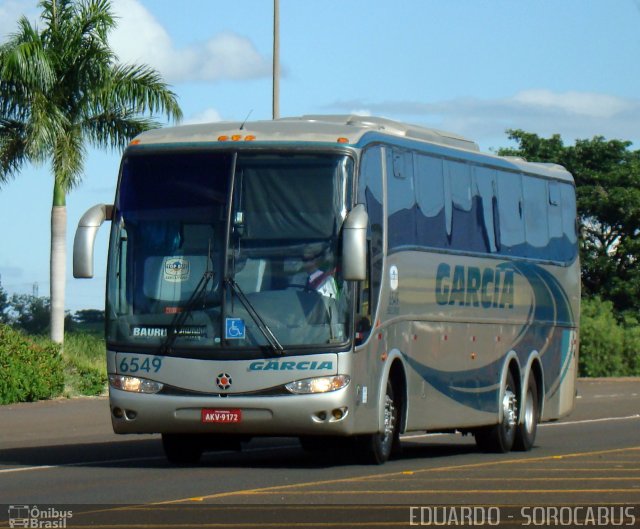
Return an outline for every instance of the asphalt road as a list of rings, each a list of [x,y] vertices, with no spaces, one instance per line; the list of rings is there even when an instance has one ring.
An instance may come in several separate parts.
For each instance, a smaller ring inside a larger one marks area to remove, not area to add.
[[[536,445],[531,452],[500,455],[479,453],[472,438],[455,435],[404,435],[402,455],[382,466],[363,466],[303,452],[296,439],[257,439],[245,445],[242,452],[207,453],[199,466],[187,468],[172,467],[165,461],[158,436],[117,436],[111,432],[107,399],[102,398],[49,401],[0,407],[0,528],[28,512],[16,510],[19,506],[38,507],[27,516],[43,521],[65,523],[48,527],[407,527],[445,521],[474,521],[476,525],[494,525],[497,515],[501,526],[564,526],[579,519],[640,526],[640,379],[579,380],[579,397],[573,414],[562,421],[540,425]],[[73,514],[64,518],[66,508]]]

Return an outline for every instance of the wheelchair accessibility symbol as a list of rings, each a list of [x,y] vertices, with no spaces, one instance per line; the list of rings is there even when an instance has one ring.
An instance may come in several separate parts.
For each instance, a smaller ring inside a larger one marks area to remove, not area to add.
[[[246,329],[244,320],[237,318],[226,318],[225,323],[225,339],[245,339],[245,333]]]

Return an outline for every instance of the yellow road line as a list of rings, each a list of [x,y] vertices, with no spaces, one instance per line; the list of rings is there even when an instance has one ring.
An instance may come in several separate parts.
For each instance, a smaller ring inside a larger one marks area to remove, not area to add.
[[[617,476],[595,477],[548,477],[542,476],[540,477],[470,477],[465,478],[455,477],[429,477],[428,482],[433,483],[437,483],[449,481],[480,482],[511,482],[552,481],[559,481],[563,482],[578,481],[582,482],[589,481],[632,481],[637,482],[640,478],[637,476],[623,477]],[[367,480],[367,483],[377,482],[384,483],[395,482],[393,483],[407,482],[407,480],[391,479],[385,480]],[[410,481],[414,483],[423,481],[427,481],[427,479],[418,478]]]
[[[365,490],[361,489],[347,490],[325,490],[321,489],[300,491],[295,491],[287,492],[286,495],[291,496],[299,496],[312,494],[325,495],[335,495],[342,496],[367,494],[376,495],[411,495],[415,494],[426,495],[433,494],[437,495],[444,494],[542,494],[552,493],[554,494],[561,493],[618,493],[623,492],[627,493],[632,492],[636,493],[640,496],[640,489],[636,488],[630,488],[626,489],[621,488],[617,489],[427,489],[405,490]],[[274,490],[272,491],[247,491],[239,495],[248,496],[258,496],[279,495],[283,492]]]
[[[201,496],[202,500],[206,500],[273,492],[283,492],[299,488],[317,487],[324,485],[332,485],[344,483],[363,482],[368,480],[383,479],[405,475],[408,470],[384,473],[380,473],[368,476],[360,476],[307,482],[285,485],[278,485],[253,489],[248,489],[224,492]],[[525,462],[525,463],[549,461],[582,457],[591,457],[599,455],[619,453],[633,451],[640,451],[640,447],[630,447],[626,448],[601,450],[588,452],[582,452],[522,459],[496,460],[486,462],[411,470],[413,475],[418,474],[479,468],[484,468],[492,466],[515,465]],[[173,504],[193,501],[192,498],[179,499],[153,503],[155,505]],[[630,490],[634,492],[639,492],[638,488]]]

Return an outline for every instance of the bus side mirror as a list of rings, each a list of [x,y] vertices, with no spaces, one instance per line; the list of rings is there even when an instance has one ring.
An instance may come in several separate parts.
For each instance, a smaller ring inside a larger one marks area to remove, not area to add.
[[[343,225],[342,256],[342,275],[345,280],[362,281],[366,280],[367,256],[367,237],[368,215],[366,210],[364,204],[357,204],[349,213]]]
[[[98,204],[86,211],[79,221],[74,239],[73,256],[73,274],[74,278],[93,278],[94,247],[95,240],[98,230],[105,220],[112,220],[113,210],[113,205]]]

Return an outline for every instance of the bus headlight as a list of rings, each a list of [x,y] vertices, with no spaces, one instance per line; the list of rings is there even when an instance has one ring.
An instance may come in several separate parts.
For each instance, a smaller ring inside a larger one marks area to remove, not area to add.
[[[286,389],[292,393],[297,394],[303,394],[322,393],[334,391],[341,389],[347,386],[350,381],[350,377],[346,375],[336,375],[334,376],[310,378],[291,382],[285,385]]]
[[[117,389],[125,391],[143,393],[157,393],[162,390],[164,384],[147,379],[137,377],[121,375],[109,375],[109,382],[111,386]]]

